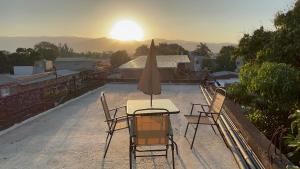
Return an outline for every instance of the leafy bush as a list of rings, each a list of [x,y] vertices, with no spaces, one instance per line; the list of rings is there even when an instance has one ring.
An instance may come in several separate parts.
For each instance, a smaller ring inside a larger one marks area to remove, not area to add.
[[[288,146],[291,150],[288,154],[288,155],[290,158],[292,160],[299,163],[297,164],[300,165],[299,161],[300,157],[300,110],[297,110],[294,114],[290,115],[290,117],[289,118],[293,120],[291,123],[291,133],[286,136],[285,139],[287,140],[285,140]]]
[[[110,60],[111,64],[113,67],[117,67],[129,61],[130,59],[126,51],[124,50],[119,50],[121,51],[117,51],[112,54]]]
[[[229,96],[242,105],[250,110],[248,117],[260,130],[270,137],[275,129],[280,125],[284,125],[287,126],[289,114],[299,106],[300,96],[300,72],[290,66],[283,63],[274,63],[266,62],[261,65],[245,64],[240,71],[240,84],[231,85],[228,90]]]

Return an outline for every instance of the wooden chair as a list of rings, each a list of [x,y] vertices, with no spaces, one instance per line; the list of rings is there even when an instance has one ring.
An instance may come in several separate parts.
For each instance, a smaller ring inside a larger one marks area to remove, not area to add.
[[[151,109],[144,109],[138,110],[133,113],[132,119],[128,120],[129,125],[130,137],[129,154],[130,164],[130,168],[132,168],[132,157],[136,158],[137,157],[143,157],[164,156],[167,158],[169,146],[171,146],[172,154],[172,165],[175,169],[174,156],[174,146],[176,146],[176,151],[178,155],[178,151],[177,146],[173,139],[173,134],[169,116],[168,110],[164,109],[155,109],[149,108]],[[156,112],[150,115],[139,114],[140,111],[150,111],[152,110]],[[166,147],[159,149],[144,149],[148,146],[161,146]],[[137,155],[137,152],[144,153],[141,155]],[[144,154],[147,152],[151,152],[151,154]],[[143,147],[143,149],[138,149],[139,147]],[[156,152],[157,154],[153,154],[152,152]],[[160,113],[156,111],[162,111]],[[163,153],[158,153],[159,152],[165,152]]]
[[[127,121],[127,117],[126,115],[122,116],[116,116],[120,109],[125,109],[126,112],[126,106],[118,107],[113,109],[109,109],[107,103],[104,92],[101,92],[101,96],[100,98],[105,116],[106,120],[104,121],[106,122],[108,127],[106,140],[105,145],[105,152],[103,158],[105,158],[109,147],[111,142],[111,140],[115,131],[123,129],[128,128]],[[113,112],[113,116],[111,116],[111,112]]]
[[[187,121],[187,124],[184,136],[185,137],[190,124],[192,124],[197,125],[193,128],[195,129],[192,142],[190,148],[192,149],[196,135],[198,128],[199,124],[210,125],[214,132],[216,133],[214,126],[216,126],[219,131],[220,132],[223,139],[225,139],[220,131],[220,128],[217,122],[220,117],[221,112],[224,101],[226,97],[226,92],[225,90],[221,88],[216,88],[214,96],[211,105],[195,104],[192,103],[192,107],[189,115],[184,115]],[[200,106],[202,110],[197,112],[200,114],[194,115],[193,116],[193,111],[195,107],[196,106]],[[205,110],[205,106],[209,110],[207,111]]]

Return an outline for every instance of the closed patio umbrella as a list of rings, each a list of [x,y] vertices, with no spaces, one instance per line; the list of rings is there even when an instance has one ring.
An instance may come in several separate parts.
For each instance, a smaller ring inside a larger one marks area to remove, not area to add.
[[[151,96],[150,102],[151,108],[152,106],[152,95],[156,95],[161,94],[160,75],[157,65],[156,57],[156,53],[155,49],[154,40],[152,40],[149,53],[147,57],[146,63],[143,71],[138,84],[138,89],[142,91],[143,93]]]

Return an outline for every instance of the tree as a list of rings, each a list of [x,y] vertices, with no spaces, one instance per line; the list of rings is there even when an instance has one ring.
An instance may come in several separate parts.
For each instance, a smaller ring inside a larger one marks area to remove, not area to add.
[[[300,1],[298,0],[295,4],[294,8],[289,11],[285,13],[278,13],[274,21],[274,24],[277,29],[275,33],[274,40],[274,42],[270,49],[270,55],[272,56],[272,60],[279,62],[287,63],[299,68],[300,66],[300,52],[299,54],[300,46]]]
[[[10,54],[6,51],[0,51],[0,73],[9,73],[10,71],[10,64],[8,60],[8,55]]]
[[[36,60],[37,61],[41,59],[41,58],[40,54],[31,48],[17,48],[15,52],[8,55],[8,61],[11,68],[11,70],[13,66],[33,66]]]
[[[124,50],[121,50],[114,52],[111,56],[110,60],[111,64],[113,67],[117,67],[129,61],[131,59],[128,56],[127,52]]]
[[[243,38],[239,41],[238,47],[236,51],[236,56],[238,56],[242,57],[245,62],[252,62],[256,60],[257,58],[257,53],[266,48],[269,46],[270,46],[272,38],[273,33],[270,31],[266,31],[265,32],[264,27],[260,27],[260,28],[254,31],[252,36],[251,36],[248,34],[244,34]]]
[[[188,54],[188,51],[186,50],[181,46],[175,43],[171,44],[163,43],[159,43],[159,45],[157,47],[157,54],[160,55],[175,55]]]
[[[60,56],[61,57],[72,57],[74,54],[74,52],[72,48],[68,47],[69,46],[65,43],[64,45],[59,44],[58,48]]]
[[[187,55],[188,53],[188,51],[183,48],[183,47],[175,43],[171,44],[163,43],[159,43],[158,47],[157,45],[156,48],[156,54],[159,55]],[[149,48],[145,45],[141,45],[136,49],[135,56],[148,55],[149,51]]]
[[[288,121],[288,117],[291,112],[295,110],[300,102],[300,73],[294,68],[289,65],[282,63],[274,63],[266,62],[261,65],[253,64],[247,64],[243,66],[240,72],[240,84],[232,86],[228,91],[230,96],[236,98],[235,100],[249,109],[249,119],[262,131],[269,137],[273,134],[274,130],[281,125],[287,125]]]
[[[212,53],[210,49],[208,47],[206,43],[199,42],[201,43],[197,45],[197,48],[192,52],[195,54],[200,56],[204,56],[208,57],[212,55]]]
[[[57,46],[49,42],[46,42],[44,41],[39,43],[34,46],[35,51],[37,51],[42,57],[43,58],[49,60],[55,60],[55,58],[59,56],[59,50]]]
[[[291,150],[288,154],[288,156],[296,165],[297,161],[300,166],[300,160],[299,162],[300,156],[300,110],[296,110],[295,113],[291,114],[288,118],[292,120],[290,127],[291,131],[290,132],[286,137],[285,135],[285,142],[286,142],[288,146]]]
[[[135,52],[134,56],[137,56],[148,55],[149,51],[149,49],[146,45],[142,45],[138,47]]]
[[[235,68],[235,60],[234,53],[236,48],[233,46],[223,46],[220,51],[219,56],[217,56],[216,61],[217,67],[217,71],[227,70],[229,71],[233,71]]]

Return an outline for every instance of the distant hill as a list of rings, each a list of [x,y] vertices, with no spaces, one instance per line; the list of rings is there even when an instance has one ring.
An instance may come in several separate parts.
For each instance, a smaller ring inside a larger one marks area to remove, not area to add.
[[[57,45],[60,43],[62,44],[67,43],[69,47],[71,47],[77,52],[85,52],[90,51],[94,52],[111,51],[122,50],[126,50],[130,53],[133,53],[137,47],[143,44],[149,45],[151,40],[139,41],[135,41],[125,42],[107,38],[103,37],[104,38],[95,38],[69,37],[50,37],[44,36],[46,37],[0,37],[0,50],[6,50],[11,52],[15,51],[19,47],[28,48],[32,48],[36,44],[42,41],[47,41],[53,43]],[[195,49],[197,44],[200,42],[177,40],[155,39],[155,44],[162,43],[176,43],[182,46],[186,49],[191,51]],[[227,45],[237,45],[230,43],[207,43],[208,47],[215,53],[219,52],[222,46]]]

